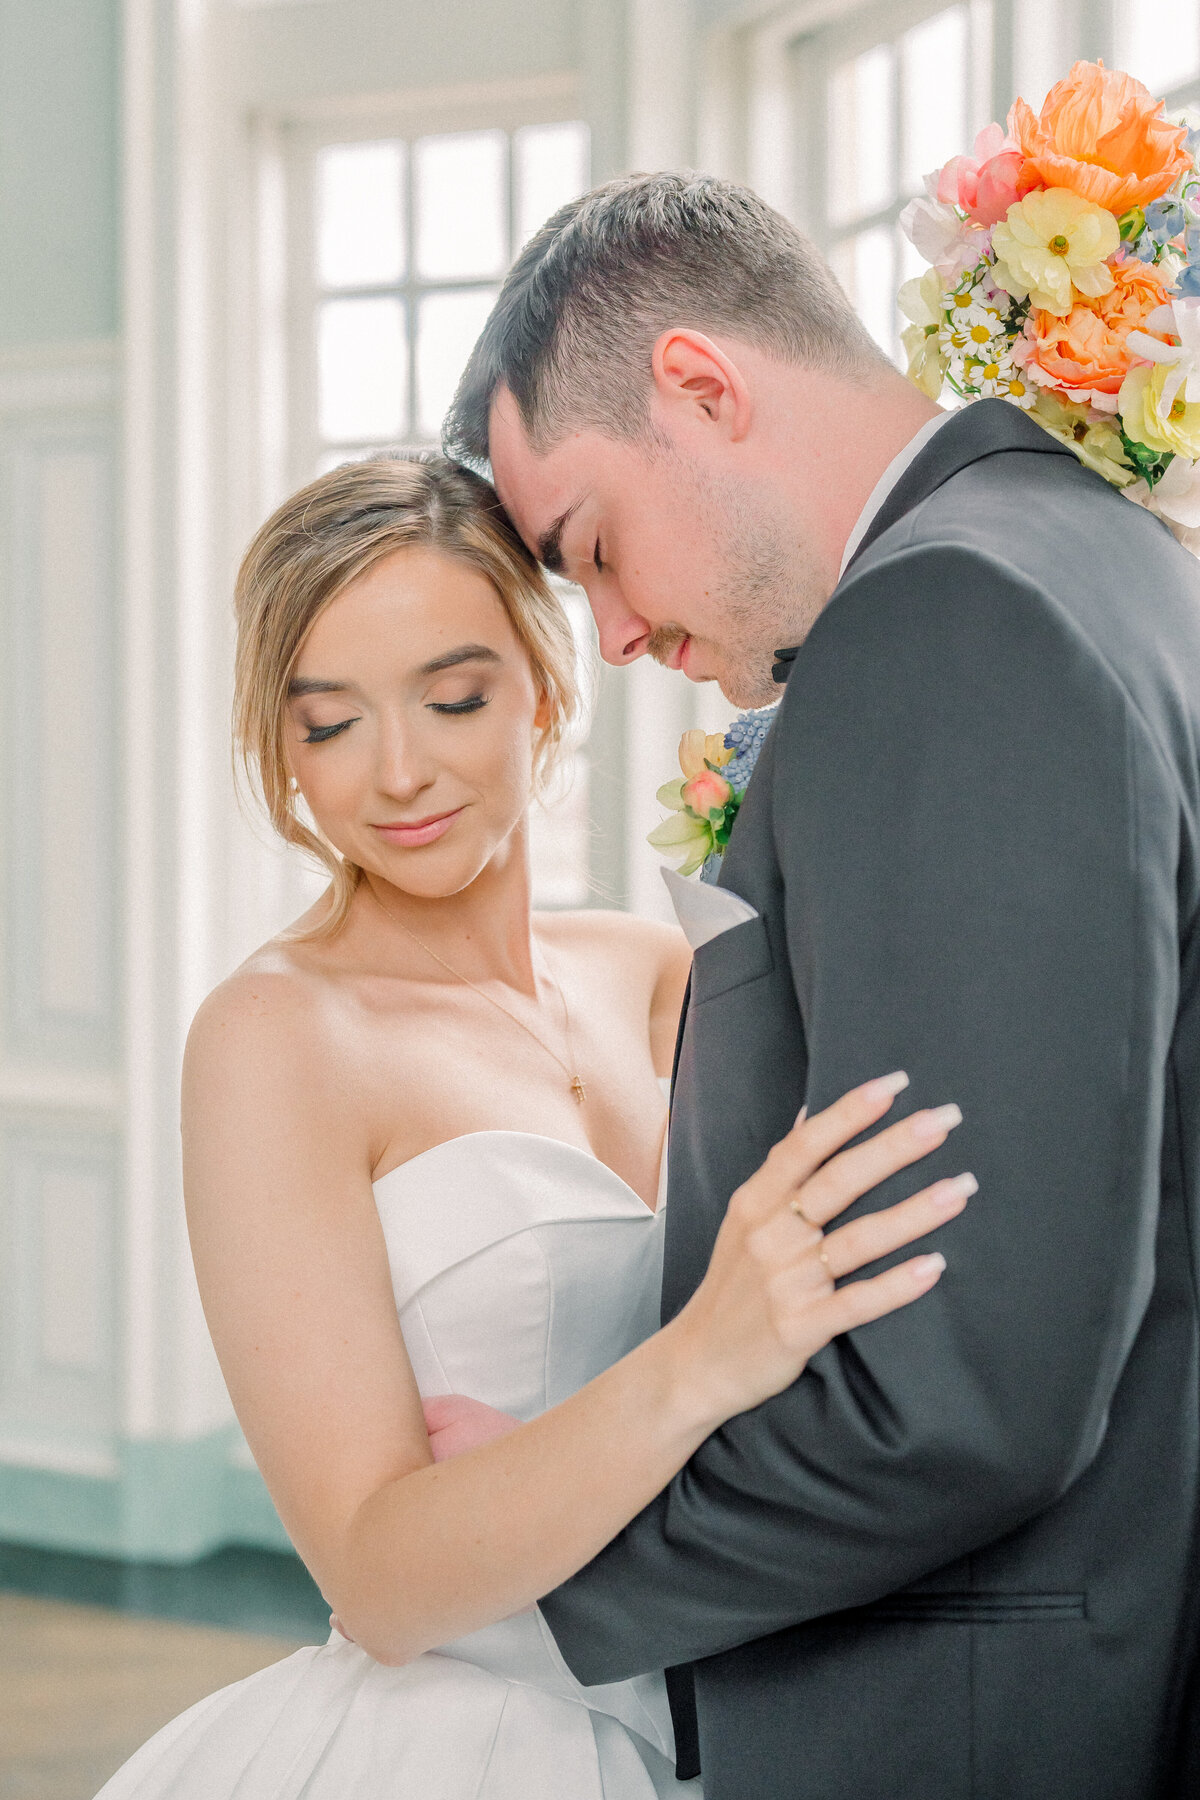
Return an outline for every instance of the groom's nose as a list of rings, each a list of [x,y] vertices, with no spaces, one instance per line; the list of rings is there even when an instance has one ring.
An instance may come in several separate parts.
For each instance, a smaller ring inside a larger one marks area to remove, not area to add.
[[[604,661],[610,665],[621,666],[629,663],[646,653],[652,630],[651,625],[627,606],[618,594],[589,592],[588,597],[596,624],[601,655]]]

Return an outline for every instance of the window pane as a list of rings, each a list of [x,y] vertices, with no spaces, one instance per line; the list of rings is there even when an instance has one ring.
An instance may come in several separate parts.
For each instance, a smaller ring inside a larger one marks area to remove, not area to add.
[[[420,436],[436,438],[469,354],[496,299],[497,289],[489,288],[427,295],[419,303],[416,365],[418,402],[417,426]]]
[[[966,106],[968,91],[968,32],[965,6],[954,6],[913,28],[901,40],[901,76],[903,123],[902,173],[905,192],[919,191],[925,175],[944,164],[951,156],[968,153]]]
[[[894,355],[896,346],[896,318],[895,237],[891,226],[881,226],[861,233],[837,246],[831,258],[834,271],[867,328],[889,355]]]
[[[492,130],[425,138],[415,146],[418,275],[430,279],[485,277],[502,274],[508,260],[507,240],[506,137],[502,131]]]
[[[395,298],[378,298],[329,300],[320,307],[318,338],[319,431],[323,440],[338,442],[388,441],[404,435],[407,407],[407,354],[403,304]]]
[[[581,194],[587,188],[589,168],[589,134],[587,125],[577,122],[523,128],[514,135],[514,170],[516,182],[516,232],[518,244],[523,244],[559,206]]]
[[[1200,0],[1114,0],[1116,65],[1144,83],[1156,95],[1164,95],[1200,73]]]
[[[833,71],[828,89],[828,208],[832,222],[845,222],[888,206],[894,195],[893,48],[889,45],[880,45]]]
[[[317,171],[317,236],[319,280],[328,287],[353,287],[394,282],[403,278],[405,257],[403,218],[404,196],[404,145],[395,141],[329,146],[319,153]]]

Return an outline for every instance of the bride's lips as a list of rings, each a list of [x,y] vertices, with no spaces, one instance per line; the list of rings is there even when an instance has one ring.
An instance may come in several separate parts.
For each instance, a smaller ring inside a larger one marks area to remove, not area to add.
[[[377,824],[373,827],[387,842],[403,847],[420,847],[437,841],[449,828],[462,811],[462,807],[443,814],[430,816],[422,820],[389,824]]]

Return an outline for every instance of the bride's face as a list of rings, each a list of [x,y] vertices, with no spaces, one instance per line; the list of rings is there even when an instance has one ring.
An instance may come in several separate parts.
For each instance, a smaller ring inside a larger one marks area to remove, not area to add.
[[[413,895],[434,899],[463,890],[508,843],[530,804],[534,747],[545,713],[527,657],[491,581],[470,566],[437,550],[417,546],[392,552],[343,590],[317,618],[301,648],[289,696],[289,754],[293,773],[321,831],[351,861]]]

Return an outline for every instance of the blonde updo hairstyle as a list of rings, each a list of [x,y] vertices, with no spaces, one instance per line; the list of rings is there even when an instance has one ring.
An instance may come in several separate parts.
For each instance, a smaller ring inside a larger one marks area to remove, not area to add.
[[[378,456],[345,465],[317,479],[285,501],[257,532],[240,566],[235,593],[237,636],[233,724],[235,755],[283,839],[315,857],[331,876],[330,903],[311,935],[331,936],[342,927],[362,872],[301,819],[287,749],[288,690],[303,642],[317,617],[350,583],[400,547],[430,547],[459,560],[489,578],[531,665],[534,681],[549,714],[534,750],[534,791],[542,791],[578,713],[575,640],[566,613],[487,482],[458,464],[432,454],[412,457]]]

